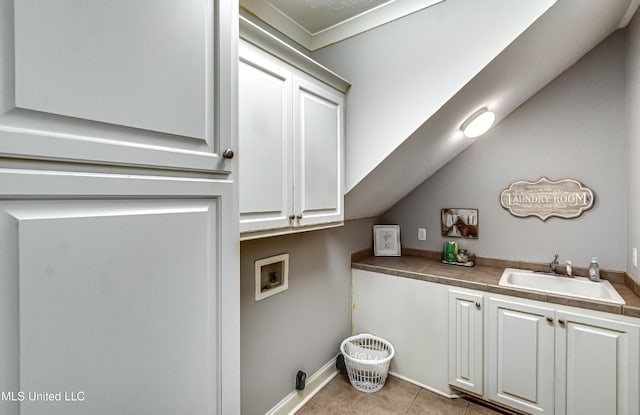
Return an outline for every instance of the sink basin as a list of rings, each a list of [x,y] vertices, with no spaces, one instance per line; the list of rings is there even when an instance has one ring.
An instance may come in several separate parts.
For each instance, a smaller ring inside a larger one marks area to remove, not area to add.
[[[500,286],[510,287],[563,295],[580,298],[607,302],[617,304],[625,304],[625,302],[608,280],[603,280],[599,282],[592,282],[588,278],[582,277],[569,278],[564,276],[559,276],[540,273],[528,270],[510,268],[506,268],[499,282]]]

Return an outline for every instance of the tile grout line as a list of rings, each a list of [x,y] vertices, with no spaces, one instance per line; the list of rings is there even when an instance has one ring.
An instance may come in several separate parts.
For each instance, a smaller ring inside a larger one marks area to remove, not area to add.
[[[359,394],[358,395],[357,399],[356,399],[352,401],[351,405],[348,406],[343,414],[346,415],[354,408],[357,402],[361,400],[364,395],[364,392],[362,392],[358,391]],[[349,381],[349,387],[352,388],[354,387],[352,386]]]
[[[420,387],[407,408],[404,412],[404,414],[408,414],[416,400],[420,392],[421,388]]]

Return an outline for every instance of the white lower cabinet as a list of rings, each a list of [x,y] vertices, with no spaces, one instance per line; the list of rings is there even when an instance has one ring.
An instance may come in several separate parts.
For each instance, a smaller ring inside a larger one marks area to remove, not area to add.
[[[477,397],[526,414],[582,415],[640,415],[639,399],[640,351],[640,319],[626,316],[449,286],[437,283],[361,270],[352,270],[352,320],[354,333],[372,333],[390,341],[397,352],[389,368],[395,375],[442,394],[451,396],[451,388],[456,392],[467,392]]]
[[[554,328],[553,323],[554,309],[547,307],[489,298],[488,303],[487,359],[488,363],[488,398],[501,404],[533,414],[552,413],[554,404]]]
[[[624,322],[558,310],[556,314],[557,321],[556,330],[556,377],[555,414],[564,415],[636,414],[640,413],[638,398],[639,354],[639,325]]]
[[[527,414],[584,415],[623,415],[639,413],[640,325],[636,319],[594,311],[465,290],[450,289],[449,294],[449,384],[457,390],[461,390]]]
[[[476,294],[455,290],[449,290],[449,384],[478,395],[483,395],[483,298],[482,294]]]

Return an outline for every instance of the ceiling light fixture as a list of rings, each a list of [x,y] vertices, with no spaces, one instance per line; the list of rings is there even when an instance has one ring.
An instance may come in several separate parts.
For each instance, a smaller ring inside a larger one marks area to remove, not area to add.
[[[494,124],[496,116],[494,112],[489,111],[485,106],[474,113],[462,124],[461,129],[464,135],[468,138],[475,138],[480,136],[487,132]]]

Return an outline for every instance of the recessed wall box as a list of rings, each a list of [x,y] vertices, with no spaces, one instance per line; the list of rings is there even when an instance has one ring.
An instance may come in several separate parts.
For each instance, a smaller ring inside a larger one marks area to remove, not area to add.
[[[289,254],[283,254],[258,260],[255,263],[255,301],[259,301],[273,295],[286,290],[288,285]]]

